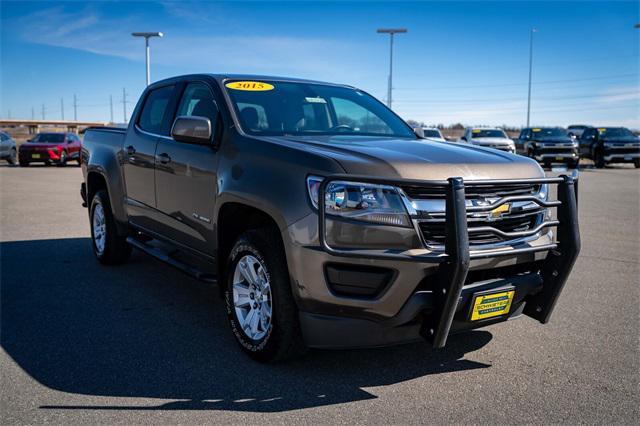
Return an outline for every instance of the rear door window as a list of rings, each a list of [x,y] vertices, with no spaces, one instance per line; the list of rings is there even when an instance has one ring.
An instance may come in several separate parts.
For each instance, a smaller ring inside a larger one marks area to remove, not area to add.
[[[173,92],[174,86],[166,86],[151,91],[146,98],[138,122],[138,126],[145,131],[156,134],[163,134],[163,125],[165,116],[167,113],[167,108]]]

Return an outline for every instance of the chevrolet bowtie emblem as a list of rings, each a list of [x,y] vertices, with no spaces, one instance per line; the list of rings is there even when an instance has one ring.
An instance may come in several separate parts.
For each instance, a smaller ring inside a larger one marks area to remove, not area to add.
[[[500,217],[504,214],[510,212],[510,204],[506,203],[505,203],[492,210],[490,213],[490,217],[493,219],[496,219]]]

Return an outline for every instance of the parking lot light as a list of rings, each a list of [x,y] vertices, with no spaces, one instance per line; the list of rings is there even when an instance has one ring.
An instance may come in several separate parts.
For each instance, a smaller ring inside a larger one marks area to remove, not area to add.
[[[149,39],[152,37],[163,37],[163,32],[133,32],[131,36],[138,37],[144,37],[145,41],[146,57],[146,85],[149,86],[150,82],[150,52]]]
[[[393,46],[394,34],[401,33],[407,33],[407,29],[403,28],[395,29],[382,28],[377,30],[377,33],[390,34],[390,58],[389,69],[388,86],[387,101],[387,105],[390,109],[392,106],[392,81],[393,59]]]

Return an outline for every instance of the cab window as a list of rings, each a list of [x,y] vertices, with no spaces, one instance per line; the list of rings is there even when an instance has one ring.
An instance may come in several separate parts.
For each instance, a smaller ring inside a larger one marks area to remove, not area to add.
[[[138,126],[145,131],[156,134],[163,134],[163,125],[165,116],[167,112],[167,108],[173,92],[174,86],[165,86],[151,91],[146,98],[138,122]]]
[[[195,116],[209,118],[212,130],[215,129],[218,112],[218,108],[211,91],[206,84],[199,82],[195,82],[187,85],[182,95],[176,116]]]

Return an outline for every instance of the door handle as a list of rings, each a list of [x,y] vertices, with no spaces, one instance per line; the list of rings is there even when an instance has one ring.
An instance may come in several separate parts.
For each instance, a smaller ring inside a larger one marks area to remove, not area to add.
[[[134,146],[131,145],[126,148],[127,155],[131,156],[135,155],[136,151],[136,148],[135,150]]]
[[[156,160],[162,164],[167,164],[171,162],[171,158],[167,153],[163,153],[156,156]]]

